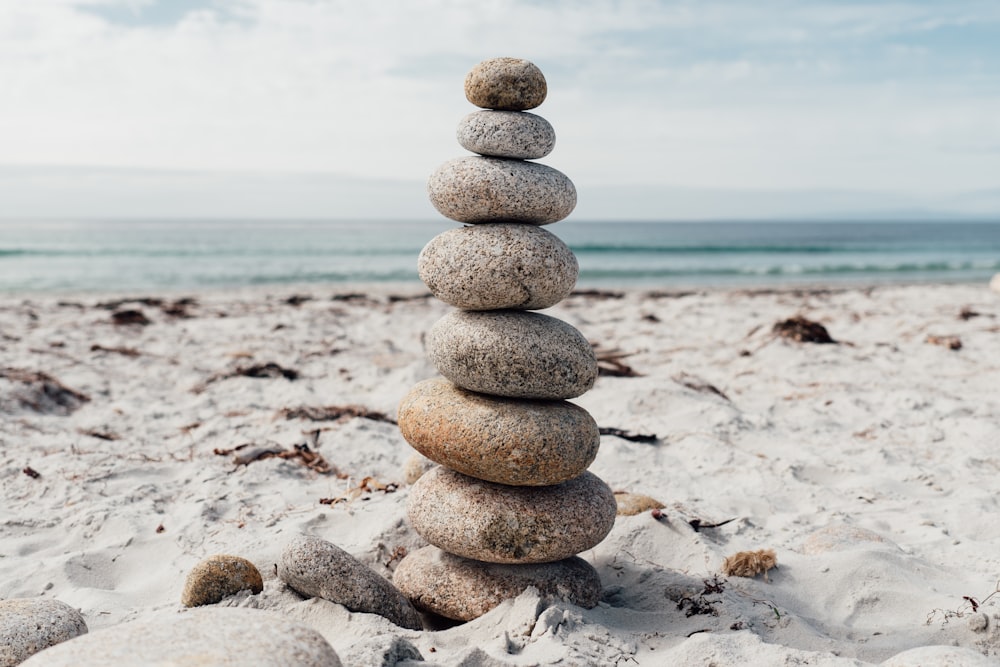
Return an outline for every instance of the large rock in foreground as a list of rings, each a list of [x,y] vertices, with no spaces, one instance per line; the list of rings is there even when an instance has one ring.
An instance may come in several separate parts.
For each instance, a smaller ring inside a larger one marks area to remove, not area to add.
[[[530,565],[509,565],[484,563],[459,557],[431,546],[416,550],[402,560],[394,574],[394,582],[418,609],[456,620],[467,621],[483,615],[505,600],[516,597],[532,585],[545,597],[555,598],[586,608],[594,608],[601,597],[601,583],[597,572],[589,563],[575,556],[567,559],[549,563]]]
[[[11,667],[21,663],[34,654],[88,632],[86,623],[78,610],[58,600],[47,598],[14,598],[0,601],[0,667]]]
[[[413,485],[408,505],[408,514],[412,527],[428,542],[447,552],[467,558],[493,563],[545,563],[564,559],[594,547],[609,533],[614,524],[617,506],[611,488],[589,471],[572,480],[554,486],[530,487],[509,486],[479,480],[440,466],[425,474]]]
[[[553,485],[576,477],[583,473],[595,458],[600,444],[599,427],[588,412],[570,402],[501,398],[467,391],[442,378],[433,378],[416,384],[399,404],[398,422],[402,435],[412,446],[429,459],[472,477],[508,485],[527,486]]]

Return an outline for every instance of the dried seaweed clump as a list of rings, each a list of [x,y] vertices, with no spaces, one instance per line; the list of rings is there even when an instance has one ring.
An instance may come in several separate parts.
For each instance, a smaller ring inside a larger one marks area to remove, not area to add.
[[[762,573],[765,581],[769,581],[767,574],[769,570],[777,567],[777,559],[774,551],[769,548],[755,551],[742,551],[726,558],[722,567],[723,573],[727,576],[754,577]]]
[[[773,332],[780,337],[800,342],[827,344],[834,344],[838,343],[830,335],[827,330],[822,324],[810,320],[800,315],[776,323],[773,328]]]
[[[56,378],[43,372],[12,368],[2,368],[0,372],[0,379],[8,382],[0,382],[0,413],[16,412],[18,408],[26,409],[43,414],[68,415],[90,400],[88,396],[63,384]]]

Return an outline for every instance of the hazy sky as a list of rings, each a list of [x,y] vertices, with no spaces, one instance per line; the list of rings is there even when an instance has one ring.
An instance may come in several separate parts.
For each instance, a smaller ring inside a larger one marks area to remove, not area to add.
[[[549,97],[536,112],[549,120],[557,132],[556,150],[542,161],[566,173],[578,186],[580,219],[606,218],[915,217],[1000,216],[1000,3],[995,0],[922,2],[671,2],[560,0],[0,0],[0,217],[214,216],[313,217],[435,217],[422,188],[436,165],[464,153],[454,139],[456,123],[474,108],[463,97],[465,72],[484,58],[507,55],[535,61],[549,80]]]

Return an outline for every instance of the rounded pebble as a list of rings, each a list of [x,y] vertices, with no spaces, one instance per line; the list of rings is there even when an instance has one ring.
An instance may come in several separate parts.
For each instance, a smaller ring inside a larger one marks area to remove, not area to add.
[[[934,645],[917,647],[901,652],[881,663],[882,667],[987,667],[991,666],[996,667],[996,661],[971,648],[942,645]]]
[[[456,221],[471,224],[501,222],[517,222],[540,225],[555,223],[567,217],[575,207],[577,199],[576,189],[571,180],[561,172],[544,164],[513,159],[477,156],[466,156],[448,161],[433,172],[428,181],[428,194],[431,202],[442,215]]]
[[[617,515],[622,516],[632,516],[655,509],[662,509],[666,506],[659,501],[646,495],[620,492],[614,494],[617,505]]]
[[[991,290],[995,292],[1000,293],[1000,273],[996,273],[992,278],[989,284]]]
[[[442,378],[433,378],[416,384],[402,400],[398,412],[398,424],[403,437],[424,456],[443,465],[475,478],[503,484],[525,486],[552,485],[577,477],[585,471],[595,458],[600,444],[598,425],[587,411],[570,402],[499,398],[467,391]]]
[[[150,665],[169,665],[173,667],[233,667],[251,665],[258,667],[280,667],[288,665],[307,667],[342,667],[335,651],[316,630],[287,620],[280,615],[252,609],[207,607],[178,614],[159,615],[109,627],[69,641],[42,652],[23,663],[23,667],[146,667]]]
[[[532,225],[512,223],[497,223],[450,229],[432,239],[423,249],[418,259],[418,272],[421,279],[436,297],[455,307],[468,310],[519,309],[532,310],[548,308],[566,298],[575,286],[579,269],[576,257],[566,244],[550,232]]]
[[[212,556],[198,563],[189,573],[181,597],[181,603],[185,606],[190,607],[213,604],[240,591],[249,589],[252,593],[257,594],[263,590],[263,582],[260,572],[252,562],[240,557],[222,554]]]
[[[534,586],[541,595],[562,600],[588,609],[597,606],[602,591],[600,579],[596,570],[588,563],[576,556],[551,563],[524,565],[490,564],[458,557],[432,546],[428,546],[411,553],[400,562],[394,574],[394,580],[402,592],[418,609],[459,621],[468,621],[483,615],[507,599],[515,598],[530,586]]]
[[[487,110],[475,112],[468,115],[459,123],[456,134],[459,144],[465,149],[485,156],[520,159],[535,159],[544,157],[552,151],[555,145],[555,132],[551,125],[542,117],[528,112]]]
[[[579,331],[567,323],[555,318],[537,313],[514,311],[453,311],[436,322],[429,331],[427,338],[427,355],[439,373],[464,389],[499,396],[518,398],[567,399],[579,396],[592,388],[598,373],[596,358],[591,345]]]
[[[821,553],[846,550],[860,547],[867,548],[879,546],[891,549],[898,549],[898,546],[881,535],[870,530],[857,526],[842,524],[833,524],[814,531],[802,543],[800,550],[803,554],[813,555]]]
[[[9,667],[20,664],[34,654],[50,647],[88,632],[86,623],[78,610],[58,600],[47,598],[14,598],[0,601],[0,654],[0,667]]]
[[[299,536],[292,540],[283,550],[278,563],[278,577],[294,590],[307,597],[319,597],[342,605],[351,611],[370,613],[381,615],[400,627],[419,630],[422,626],[419,616],[410,604],[391,583],[346,552],[333,544],[314,536]]]
[[[614,524],[616,505],[611,489],[592,473],[586,472],[574,479],[554,486],[530,487],[508,486],[476,479],[440,466],[425,474],[412,488],[408,506],[408,514],[412,527],[428,542],[452,554],[492,563],[542,563],[560,560],[590,549],[604,539]]]
[[[534,108],[542,104],[547,94],[547,84],[543,74],[537,66],[527,60],[507,57],[500,57],[485,60],[476,65],[466,76],[464,83],[465,95],[469,102],[482,108],[517,111],[521,111]]]
[[[411,485],[417,481],[423,474],[435,466],[435,462],[429,459],[418,452],[414,452],[404,463],[403,470],[403,476],[406,484]]]

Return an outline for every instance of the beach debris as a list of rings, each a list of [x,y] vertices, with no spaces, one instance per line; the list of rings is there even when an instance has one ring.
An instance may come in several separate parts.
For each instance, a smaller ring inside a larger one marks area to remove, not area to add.
[[[87,633],[87,625],[79,610],[57,600],[49,598],[12,598],[0,601],[0,665],[9,666],[19,665],[33,655],[48,648]]]
[[[90,429],[84,429],[82,428],[77,430],[81,434],[107,441],[116,441],[120,439],[120,435],[108,430],[102,430],[94,428]]]
[[[632,516],[640,514],[647,511],[657,510],[661,510],[666,507],[663,503],[649,496],[621,491],[615,491],[614,495],[617,505],[617,516]]]
[[[720,522],[707,522],[699,518],[693,518],[688,520],[688,523],[695,532],[699,532],[703,529],[711,529],[723,526],[736,520],[739,517],[732,517],[732,518],[724,520]]]
[[[298,307],[304,303],[310,301],[315,298],[310,295],[292,295],[284,299],[283,303],[290,305],[294,307]]]
[[[598,374],[602,376],[625,377],[640,377],[643,375],[621,360],[627,357],[631,356],[635,353],[626,353],[617,349],[607,350],[600,350],[600,343],[593,344],[598,367]]]
[[[350,488],[342,495],[332,498],[321,498],[318,502],[324,505],[334,505],[344,502],[351,502],[359,498],[366,500],[365,494],[371,495],[376,492],[381,492],[385,494],[393,493],[397,490],[399,486],[397,482],[382,483],[372,476],[366,476],[355,486]]]
[[[240,557],[224,554],[217,554],[202,560],[189,572],[181,596],[181,602],[186,608],[216,603],[229,596],[248,589],[254,594],[260,593],[263,589],[262,577],[257,567],[250,561]]]
[[[722,391],[712,384],[697,376],[684,372],[672,376],[673,381],[687,388],[700,393],[707,393],[714,394],[729,402],[732,400]]]
[[[227,456],[237,453],[233,458],[233,463],[237,466],[247,466],[254,462],[271,458],[277,458],[285,460],[298,460],[309,469],[321,474],[328,474],[333,473],[339,478],[347,478],[336,467],[329,464],[321,454],[312,450],[306,442],[295,445],[290,449],[286,449],[276,446],[251,447],[251,443],[246,443],[230,449],[215,448],[212,452],[218,456]]]
[[[718,616],[719,612],[715,605],[720,605],[723,599],[709,597],[724,594],[726,581],[716,575],[709,579],[702,579],[703,589],[696,593],[684,593],[677,600],[677,609],[685,612],[685,616],[689,618],[696,615]]]
[[[318,597],[344,606],[351,611],[370,613],[381,615],[400,627],[417,630],[422,629],[422,623],[416,611],[407,599],[387,580],[339,547],[318,537],[302,535],[292,539],[282,550],[278,563],[278,577],[293,590],[306,597]]]
[[[961,340],[958,336],[950,335],[928,335],[925,340],[926,343],[942,346],[956,351],[962,349],[963,345]]]
[[[113,312],[111,316],[112,322],[116,326],[146,326],[152,323],[140,309],[127,309]]]
[[[762,574],[765,581],[770,581],[767,574],[769,570],[777,567],[777,559],[775,553],[772,549],[763,549],[754,551],[742,551],[725,558],[721,569],[725,575],[752,578]]]
[[[621,291],[604,290],[594,289],[584,289],[582,290],[573,290],[570,294],[571,297],[581,297],[590,299],[609,300],[607,299],[614,300],[622,299],[625,293]]]
[[[358,405],[333,405],[329,406],[302,406],[295,408],[283,408],[277,413],[277,417],[289,420],[298,419],[313,421],[343,421],[353,418],[361,418],[394,424],[397,422],[384,413]]]
[[[0,413],[8,413],[19,409],[27,409],[37,413],[67,416],[89,401],[89,396],[68,387],[54,377],[44,372],[7,367],[0,370]]]
[[[37,479],[41,478],[41,474],[30,466],[26,466],[22,469],[22,473],[33,479]]]
[[[133,358],[140,356],[142,354],[136,349],[122,346],[108,347],[98,344],[92,344],[89,351],[96,352],[105,352],[119,354],[126,357]]]
[[[963,306],[959,313],[958,318],[964,321],[977,317],[979,317],[982,315],[980,312],[976,311],[970,306]]]
[[[820,323],[809,320],[803,316],[799,315],[779,322],[774,325],[772,331],[780,337],[798,342],[825,344],[834,344],[838,343],[830,335],[825,327]]]
[[[191,389],[192,393],[199,394],[206,390],[209,385],[220,381],[237,377],[245,377],[261,379],[282,378],[293,381],[299,378],[299,372],[293,369],[285,368],[274,362],[264,363],[238,367],[232,371],[214,374],[201,383]]]
[[[599,434],[603,436],[606,435],[617,437],[631,442],[648,443],[655,443],[659,441],[659,437],[654,434],[648,434],[638,433],[614,427],[598,427]]]

